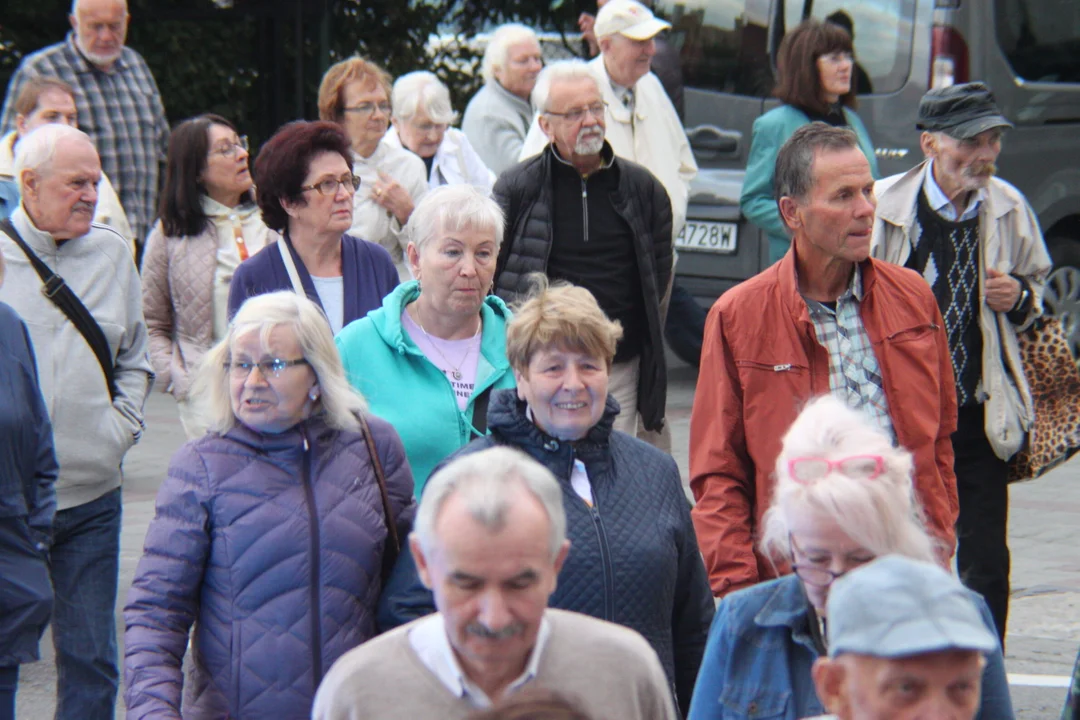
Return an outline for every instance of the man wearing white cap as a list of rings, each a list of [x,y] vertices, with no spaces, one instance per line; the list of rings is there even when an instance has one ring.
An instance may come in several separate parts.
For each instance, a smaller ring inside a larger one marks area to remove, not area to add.
[[[656,18],[648,8],[635,0],[610,0],[597,13],[594,29],[601,54],[588,64],[597,79],[606,107],[605,117],[606,137],[616,155],[645,166],[657,177],[669,195],[673,216],[673,237],[678,235],[685,221],[690,183],[698,171],[687,137],[674,107],[657,77],[650,71],[652,59],[656,51],[654,37],[671,25]],[[538,117],[534,119],[520,156],[524,159],[537,155],[547,146],[548,140],[539,126]]]
[[[907,720],[917,718],[972,720],[979,709],[982,674],[986,655],[999,647],[995,631],[981,617],[970,590],[965,589],[958,579],[936,565],[893,555],[878,559],[835,580],[828,598],[828,656],[817,659],[813,669],[814,683],[820,700],[837,720]]]

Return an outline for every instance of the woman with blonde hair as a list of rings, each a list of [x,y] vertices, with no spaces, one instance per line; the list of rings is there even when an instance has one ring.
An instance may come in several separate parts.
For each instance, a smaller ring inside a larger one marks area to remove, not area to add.
[[[910,452],[894,447],[886,433],[831,394],[810,402],[786,433],[775,471],[777,479],[771,504],[763,517],[760,544],[764,552],[790,574],[725,596],[717,608],[691,704],[690,720],[738,720],[762,717],[793,720],[826,713],[810,679],[813,661],[826,653],[826,603],[833,580],[886,553],[936,563],[942,555],[925,528],[923,513],[915,497],[912,480],[913,462]],[[1000,648],[989,657],[984,673],[980,720],[1004,720],[1014,717]],[[993,620],[982,597],[972,593],[988,628],[993,631]]]
[[[125,611],[125,696],[129,718],[180,716],[182,693],[185,718],[307,717],[322,676],[339,656],[375,635],[374,612],[385,562],[389,567],[415,513],[411,475],[399,437],[387,423],[367,413],[365,400],[347,385],[326,318],[311,300],[285,290],[247,299],[234,317],[227,336],[207,353],[195,381],[195,395],[205,399],[210,433],[183,446],[175,455],[162,485]],[[193,624],[191,672],[185,685],[181,668]]]

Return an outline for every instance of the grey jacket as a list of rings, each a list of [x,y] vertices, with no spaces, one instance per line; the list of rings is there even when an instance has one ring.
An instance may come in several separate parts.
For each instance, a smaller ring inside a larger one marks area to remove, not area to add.
[[[127,450],[137,442],[144,428],[143,409],[153,375],[148,356],[148,336],[141,305],[141,283],[126,240],[108,226],[93,224],[88,234],[57,244],[51,235],[36,229],[21,206],[10,216],[13,225],[42,261],[63,278],[102,328],[113,354],[117,395],[112,401],[102,370],[88,343],[63,313],[39,291],[43,284],[24,253],[6,234],[0,232],[0,247],[8,268],[0,293],[0,300],[11,305],[27,324],[35,347],[41,389],[53,426],[56,451],[60,469],[57,487],[59,511],[85,504],[120,486],[120,465]]]
[[[1023,370],[1016,333],[1027,328],[1042,312],[1042,299],[1047,277],[1052,265],[1035,215],[1024,197],[1015,187],[1001,179],[992,178],[979,209],[980,259],[978,276],[980,297],[982,299],[987,267],[1023,278],[1031,288],[1034,300],[1027,318],[1017,327],[1004,314],[994,312],[984,302],[980,303],[979,321],[983,338],[981,391],[985,394],[985,426],[987,437],[997,456],[1006,460],[1019,450],[1033,419],[1032,397]],[[878,203],[872,238],[872,257],[904,265],[918,239],[915,221],[917,196],[922,190],[928,162],[924,162],[909,171],[880,180],[874,185]]]
[[[517,162],[533,117],[532,107],[529,102],[509,92],[493,79],[482,87],[468,103],[462,120],[462,130],[486,166],[497,176]]]

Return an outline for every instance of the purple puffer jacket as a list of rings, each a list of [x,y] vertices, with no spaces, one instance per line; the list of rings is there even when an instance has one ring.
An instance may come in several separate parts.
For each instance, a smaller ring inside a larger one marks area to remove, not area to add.
[[[184,718],[308,718],[318,682],[336,659],[375,634],[373,613],[380,590],[381,557],[387,537],[382,501],[364,438],[360,433],[334,430],[315,417],[280,435],[262,434],[241,426],[187,443],[172,459],[125,609],[125,673],[127,718],[181,718],[182,662],[193,622],[192,671],[184,688]],[[387,422],[369,415],[369,423],[386,476],[393,514],[403,540],[415,513],[412,477],[399,436]]]

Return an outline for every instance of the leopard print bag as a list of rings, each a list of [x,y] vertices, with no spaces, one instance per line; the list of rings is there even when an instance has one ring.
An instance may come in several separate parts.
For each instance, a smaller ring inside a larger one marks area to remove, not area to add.
[[[1021,482],[1035,479],[1068,460],[1080,449],[1080,375],[1060,319],[1050,316],[1040,317],[1027,331],[1018,335],[1020,355],[1033,400],[1034,422],[1023,447],[1009,462],[1009,482]]]

